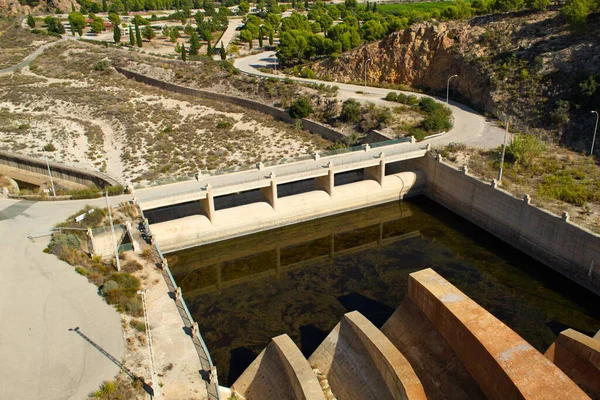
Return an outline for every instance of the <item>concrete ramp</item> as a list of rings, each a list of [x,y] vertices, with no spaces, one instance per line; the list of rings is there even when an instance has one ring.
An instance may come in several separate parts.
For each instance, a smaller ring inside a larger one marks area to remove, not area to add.
[[[575,382],[582,389],[593,399],[600,399],[600,341],[583,334],[572,329],[567,329],[561,333],[554,343],[550,347],[544,355],[557,366]]]
[[[409,275],[408,296],[422,311],[456,354],[487,397],[491,399],[589,399],[587,395],[557,367],[508,327],[431,269],[426,269]]]
[[[337,325],[309,359],[309,363],[317,368],[326,376],[337,399],[342,400],[350,399],[354,400],[367,399],[427,399],[420,381],[408,361],[374,325],[358,312],[354,311],[345,315],[341,322]]]
[[[283,400],[287,399],[312,400],[325,400],[325,396],[317,378],[311,367],[298,348],[286,334],[273,338],[269,344],[235,382],[231,388],[249,400]]]
[[[455,400],[473,400],[486,398],[477,384],[470,374],[460,361],[452,349],[421,310],[409,299],[405,299],[380,330],[406,358],[410,363],[422,383],[427,399],[434,400],[450,399]]]

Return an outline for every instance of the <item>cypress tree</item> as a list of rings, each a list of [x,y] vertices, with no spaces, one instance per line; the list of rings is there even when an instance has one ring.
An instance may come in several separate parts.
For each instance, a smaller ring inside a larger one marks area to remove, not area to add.
[[[71,12],[76,12],[76,10],[73,3],[71,3]]]
[[[186,52],[185,47],[183,42],[181,48],[181,53],[182,59],[185,63],[186,60]]]
[[[374,2],[372,8],[372,12],[374,12],[374,14],[377,10],[376,6],[377,4],[378,3]]]
[[[107,12],[108,10],[108,8],[106,0],[102,0],[102,8],[103,12]]]
[[[308,0],[305,0],[304,5],[305,9],[308,10],[309,8],[309,4]]]
[[[259,47],[263,47],[263,31],[262,27],[263,26],[259,27],[259,33],[258,37]]]
[[[207,40],[207,55],[210,56],[212,55],[212,48],[210,40]]]
[[[34,17],[30,16],[32,15],[30,13],[27,17],[27,23],[31,29],[35,28],[36,24]]]
[[[142,46],[142,41],[141,34],[139,28],[138,22],[136,20],[135,23],[135,28],[136,42],[137,46],[141,48]]]
[[[226,50],[225,50],[223,42],[221,42],[221,60],[226,60]]]
[[[274,33],[272,29],[269,33],[269,45],[271,45],[272,47],[274,40]]]
[[[114,26],[113,38],[115,43],[119,43],[121,39],[121,31],[118,25],[116,23]]]
[[[198,55],[198,53],[200,46],[200,42],[198,36],[198,35],[195,31],[191,33],[190,40],[190,47],[189,54],[192,55]]]
[[[130,24],[129,29],[129,38],[130,46],[134,46],[135,45],[135,41],[132,29]]]

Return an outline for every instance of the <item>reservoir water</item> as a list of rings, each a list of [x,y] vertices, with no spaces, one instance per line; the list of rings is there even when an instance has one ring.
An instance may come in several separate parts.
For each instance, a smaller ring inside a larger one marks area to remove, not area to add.
[[[221,385],[231,385],[274,336],[287,333],[308,358],[347,311],[358,310],[377,326],[381,327],[406,296],[409,273],[426,268],[432,268],[514,330],[541,352],[545,351],[561,331],[569,327],[592,336],[600,327],[599,298],[550,269],[426,198],[419,197],[408,200],[365,209],[181,251],[167,256],[174,276],[199,327],[218,370]]]

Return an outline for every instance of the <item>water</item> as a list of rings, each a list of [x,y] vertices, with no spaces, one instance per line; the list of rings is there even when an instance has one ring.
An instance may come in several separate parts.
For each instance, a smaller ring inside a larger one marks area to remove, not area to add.
[[[223,384],[230,386],[274,336],[287,333],[308,358],[347,311],[358,310],[379,328],[406,297],[408,274],[424,268],[432,268],[513,329],[543,353],[562,330],[570,327],[592,336],[600,327],[600,312],[596,306],[598,297],[574,284],[553,271],[426,198],[420,198],[384,205],[174,253],[167,258],[193,316],[199,325]]]

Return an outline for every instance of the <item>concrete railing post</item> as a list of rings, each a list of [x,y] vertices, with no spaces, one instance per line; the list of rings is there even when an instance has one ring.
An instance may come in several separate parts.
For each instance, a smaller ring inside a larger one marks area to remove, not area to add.
[[[366,152],[370,150],[371,148],[369,144],[367,143],[365,144],[364,145],[364,151]]]
[[[523,201],[526,203],[524,204],[530,205],[531,203],[531,198],[529,194],[525,194],[523,198]]]
[[[465,164],[462,168],[462,170],[464,174],[468,174],[468,166],[466,165]]]
[[[498,181],[495,179],[494,178],[491,182],[492,189],[493,188],[495,189],[498,188]]]
[[[175,293],[174,292],[176,302],[181,300],[182,298],[182,291],[181,287],[177,287]]]
[[[197,322],[193,322],[192,326],[191,327],[191,333],[192,337],[195,337],[199,332],[199,327]]]
[[[410,143],[412,144],[416,143],[416,138],[414,136],[410,136]]]
[[[260,191],[263,197],[272,207],[275,211],[277,208],[277,198],[278,200],[277,185],[275,179],[275,173],[271,171],[270,178],[271,178],[269,186],[260,188]]]
[[[562,220],[566,222],[569,222],[570,217],[568,212],[563,212],[562,216]]]
[[[206,198],[199,200],[202,213],[208,218],[211,223],[214,223],[215,212],[214,199],[212,188],[211,184],[206,184],[205,188],[206,192]]]

